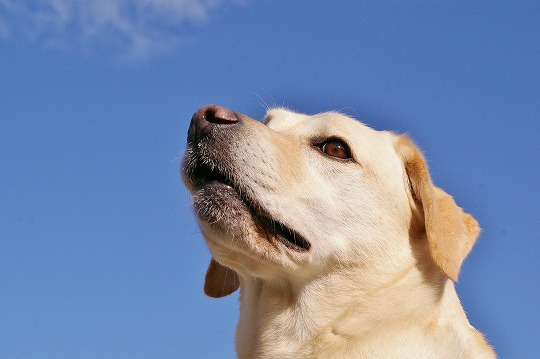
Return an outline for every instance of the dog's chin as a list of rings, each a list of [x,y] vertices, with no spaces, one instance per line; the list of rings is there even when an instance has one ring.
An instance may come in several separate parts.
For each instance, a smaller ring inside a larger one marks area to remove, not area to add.
[[[195,213],[201,225],[208,227],[215,231],[222,233],[224,237],[228,237],[235,246],[239,245],[238,240],[252,241],[251,245],[275,247],[278,251],[281,247],[294,252],[308,252],[311,244],[295,231],[268,216],[261,208],[261,206],[240,195],[234,187],[227,183],[217,180],[207,180],[197,185],[193,198]],[[227,242],[227,238],[222,239]]]
[[[224,231],[227,228],[233,230],[244,225],[246,221],[250,221],[250,215],[249,210],[234,188],[227,184],[216,180],[211,180],[202,183],[196,186],[196,191],[193,197],[194,203],[195,213],[198,219],[207,225],[214,227],[222,227]]]

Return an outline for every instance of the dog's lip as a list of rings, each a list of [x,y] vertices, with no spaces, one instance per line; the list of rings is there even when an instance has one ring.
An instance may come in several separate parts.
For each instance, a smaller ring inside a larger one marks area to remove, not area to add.
[[[202,165],[196,165],[193,171],[188,171],[189,177],[196,189],[210,182],[214,182],[221,183],[229,187],[234,188],[231,181],[228,178],[228,177],[222,174],[218,171],[206,166]]]
[[[234,193],[244,204],[251,214],[254,220],[262,231],[267,234],[267,238],[273,238],[290,249],[299,252],[308,252],[311,246],[310,242],[298,233],[284,224],[274,219],[264,211],[261,205],[247,196],[245,192],[238,189],[234,182],[224,175],[217,171],[202,166],[198,166],[193,173],[192,180],[196,190],[205,187],[211,186],[225,189],[230,193]]]

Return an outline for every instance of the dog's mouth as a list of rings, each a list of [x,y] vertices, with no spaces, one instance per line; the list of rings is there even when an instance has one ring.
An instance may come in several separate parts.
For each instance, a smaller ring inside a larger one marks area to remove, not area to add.
[[[299,252],[306,252],[310,249],[311,245],[303,236],[279,221],[271,217],[264,209],[259,202],[249,197],[235,182],[231,177],[224,174],[217,170],[205,165],[198,165],[190,172],[189,177],[197,191],[202,190],[208,190],[235,197],[243,204],[250,213],[259,231],[263,233],[265,237],[278,242],[282,244],[289,249]]]

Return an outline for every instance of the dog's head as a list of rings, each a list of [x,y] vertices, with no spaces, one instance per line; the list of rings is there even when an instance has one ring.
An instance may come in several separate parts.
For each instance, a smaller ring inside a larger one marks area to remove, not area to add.
[[[228,295],[238,288],[240,278],[255,277],[270,281],[291,280],[305,281],[326,272],[349,266],[364,266],[372,272],[392,266],[399,258],[412,257],[411,240],[421,243],[428,249],[430,259],[442,274],[456,280],[462,263],[478,236],[479,228],[473,217],[463,212],[448,194],[433,186],[422,154],[407,137],[372,129],[344,115],[332,112],[309,116],[279,108],[268,111],[263,123],[215,105],[209,105],[197,111],[193,116],[188,135],[188,145],[182,165],[182,178],[193,197],[196,216],[213,257],[206,276],[205,293],[214,297]]]

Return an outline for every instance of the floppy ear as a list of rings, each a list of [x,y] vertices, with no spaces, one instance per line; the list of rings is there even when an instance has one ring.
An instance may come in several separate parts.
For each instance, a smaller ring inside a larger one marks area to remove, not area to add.
[[[204,291],[208,296],[215,298],[223,297],[233,293],[239,288],[239,279],[237,273],[233,270],[220,264],[212,258],[209,265],[205,278]]]
[[[470,215],[457,206],[452,197],[440,189],[432,185],[430,177],[426,163],[419,149],[405,136],[400,136],[396,144],[396,149],[403,161],[414,201],[423,213],[423,220],[431,257],[443,273],[452,280],[456,281],[463,261],[470,251],[480,232],[478,222]]]

